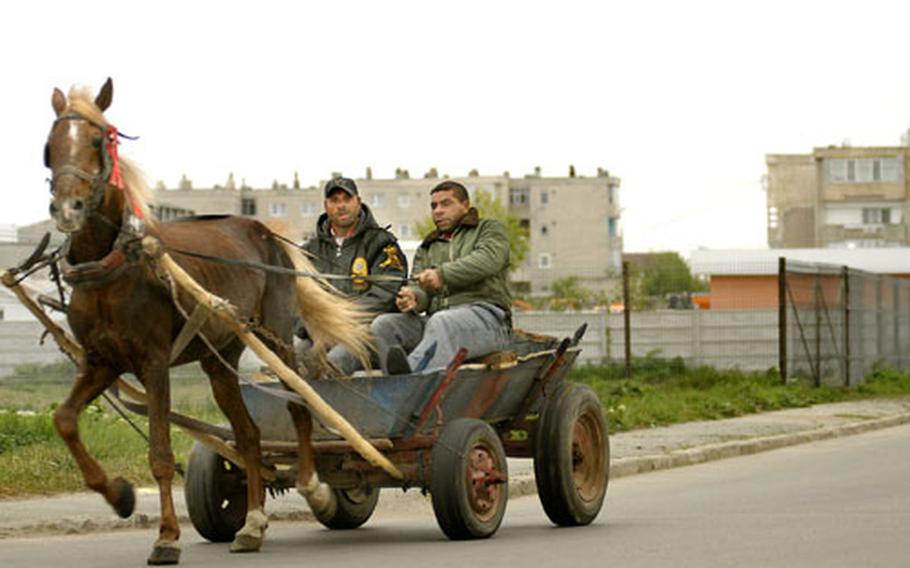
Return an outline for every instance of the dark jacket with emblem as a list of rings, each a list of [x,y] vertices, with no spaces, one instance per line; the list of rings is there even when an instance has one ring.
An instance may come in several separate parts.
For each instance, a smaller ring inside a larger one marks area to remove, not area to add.
[[[379,226],[367,205],[362,203],[361,216],[355,233],[338,245],[331,231],[327,214],[323,213],[317,223],[317,234],[304,244],[304,249],[313,255],[312,261],[319,272],[328,274],[349,276],[380,275],[402,278],[400,282],[369,282],[361,280],[331,280],[332,284],[341,291],[349,295],[374,315],[397,311],[394,298],[407,275],[407,259],[402,252],[394,235],[389,231]]]
[[[511,296],[507,284],[508,269],[510,256],[509,241],[505,226],[498,220],[488,218],[480,219],[476,209],[472,207],[448,239],[437,230],[426,237],[416,252],[413,270],[415,275],[425,269],[432,268],[439,270],[444,287],[436,293],[429,293],[416,286],[410,286],[417,298],[417,309],[431,314],[437,311],[460,305],[478,302],[487,302],[502,308],[507,314],[511,313]]]

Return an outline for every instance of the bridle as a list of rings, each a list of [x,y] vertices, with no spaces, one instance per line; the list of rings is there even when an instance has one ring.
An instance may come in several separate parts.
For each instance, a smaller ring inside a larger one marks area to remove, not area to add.
[[[61,121],[78,120],[87,122],[100,129],[103,134],[103,138],[100,143],[101,169],[98,174],[93,174],[76,166],[66,164],[53,171],[53,176],[49,181],[51,194],[56,196],[57,189],[56,184],[58,179],[67,175],[74,176],[89,183],[93,192],[85,204],[87,213],[93,213],[102,202],[106,187],[109,183],[121,189],[124,187],[120,172],[117,153],[118,136],[126,137],[118,132],[116,127],[99,123],[75,112],[67,112],[58,116],[52,125],[51,132]],[[44,165],[50,169],[50,139],[44,147]]]
[[[118,136],[135,139],[118,133],[116,126],[102,124],[75,112],[68,112],[58,115],[51,128],[52,133],[59,122],[67,120],[79,120],[87,122],[101,130],[103,137],[99,144],[101,169],[97,175],[75,166],[67,164],[54,171],[53,176],[49,181],[51,194],[56,196],[58,179],[66,175],[74,176],[89,183],[93,192],[85,204],[85,214],[96,216],[116,229],[118,233],[110,251],[101,260],[84,262],[74,265],[66,259],[71,241],[69,237],[63,246],[60,261],[60,270],[64,279],[74,287],[97,287],[116,279],[136,260],[139,235],[143,229],[141,219],[132,217],[130,207],[125,205],[123,209],[124,222],[118,227],[97,212],[109,184],[123,191],[126,187],[122,177],[117,150]],[[45,166],[50,168],[50,140],[45,145],[44,156]]]

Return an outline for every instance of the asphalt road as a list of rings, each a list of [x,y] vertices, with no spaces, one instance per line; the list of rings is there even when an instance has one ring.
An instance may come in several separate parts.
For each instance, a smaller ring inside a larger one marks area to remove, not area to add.
[[[510,501],[504,524],[492,540],[450,543],[443,537],[427,504],[416,502],[392,508],[381,506],[375,518],[359,531],[332,532],[312,524],[272,524],[264,550],[255,555],[230,555],[226,545],[204,543],[189,526],[184,529],[182,566],[235,566],[302,567],[341,566],[406,568],[473,565],[545,567],[762,566],[906,566],[910,560],[910,425],[711,463],[618,479],[611,485],[603,513],[590,528],[556,529],[547,520],[535,496]],[[80,536],[0,540],[0,566],[142,567],[155,535],[152,529]]]

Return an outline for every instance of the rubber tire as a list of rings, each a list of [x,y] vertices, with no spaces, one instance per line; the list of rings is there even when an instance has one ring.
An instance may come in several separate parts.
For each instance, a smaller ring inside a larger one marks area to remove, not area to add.
[[[198,533],[207,540],[214,542],[231,542],[239,529],[244,525],[247,512],[247,494],[244,471],[201,443],[195,442],[189,454],[184,491],[186,504],[191,522]],[[225,487],[234,489],[226,494]],[[228,476],[237,476],[233,480]]]
[[[333,489],[337,502],[337,508],[334,516],[324,518],[317,514],[316,519],[327,528],[335,530],[344,530],[355,529],[361,526],[371,517],[378,503],[380,492],[380,488],[373,488],[366,491],[365,496],[360,497],[357,493],[363,493],[363,490],[357,490]]]
[[[598,515],[603,505],[609,480],[610,449],[607,425],[600,400],[589,386],[565,382],[550,396],[541,411],[534,452],[534,469],[539,498],[547,515],[551,521],[560,526],[578,526],[590,524]],[[579,455],[573,455],[573,441],[577,426],[590,435],[589,455],[585,455],[586,462],[575,462]],[[580,489],[575,478],[579,463],[586,466],[586,470],[579,472],[586,487]]]
[[[463,540],[487,538],[493,535],[499,527],[503,519],[508,498],[508,474],[506,456],[500,438],[492,427],[482,420],[471,418],[459,418],[445,426],[431,453],[431,472],[430,489],[434,513],[440,527],[450,540]],[[506,479],[495,487],[496,494],[494,506],[488,514],[480,515],[472,508],[470,500],[468,467],[472,450],[479,447],[483,448]]]

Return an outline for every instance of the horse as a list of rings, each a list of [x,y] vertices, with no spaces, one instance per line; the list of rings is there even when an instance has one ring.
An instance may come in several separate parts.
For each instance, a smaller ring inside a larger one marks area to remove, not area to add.
[[[259,431],[244,405],[235,371],[244,346],[225,324],[210,318],[187,346],[171,363],[171,347],[195,304],[189,294],[173,288],[138,244],[142,236],[153,235],[168,249],[246,262],[229,264],[189,255],[175,257],[180,266],[206,289],[232,303],[257,336],[291,368],[297,368],[291,337],[297,317],[303,320],[319,357],[333,344],[341,344],[366,361],[370,347],[368,327],[354,303],[299,272],[313,273],[313,266],[301,251],[255,220],[236,216],[211,217],[184,221],[159,222],[150,215],[150,193],[137,166],[117,154],[118,130],[103,117],[113,99],[113,83],[109,77],[94,98],[87,88],[73,87],[67,95],[55,88],[51,100],[55,116],[45,147],[45,162],[52,172],[50,213],[58,229],[68,236],[59,269],[72,288],[67,314],[70,329],[85,351],[70,393],[54,413],[54,426],[77,462],[87,486],[102,495],[120,516],[129,517],[135,506],[135,493],[131,484],[120,476],[111,480],[79,440],[78,415],[124,373],[133,373],[147,390],[150,468],[160,490],[161,518],[158,537],[147,560],[150,565],[179,563],[179,530],[171,489],[175,468],[167,418],[170,410],[169,367],[197,361],[209,378],[215,400],[230,424],[247,473],[247,511],[245,521],[231,545],[232,553],[260,550],[268,522],[264,512],[265,490],[259,467],[261,456]],[[333,491],[317,477],[311,439],[312,417],[304,406],[289,402],[288,408],[297,432],[299,457],[296,487],[314,510],[329,510],[337,504]],[[250,268],[250,262],[292,269],[281,273]]]

